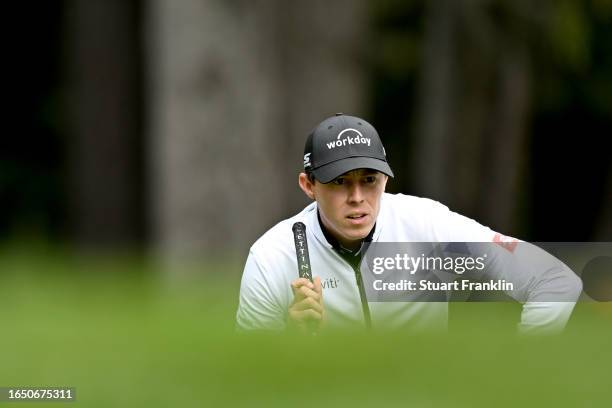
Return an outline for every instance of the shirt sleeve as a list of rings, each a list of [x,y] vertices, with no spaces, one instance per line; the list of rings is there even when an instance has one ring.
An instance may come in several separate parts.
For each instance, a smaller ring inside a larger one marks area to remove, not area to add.
[[[275,287],[265,269],[259,261],[253,251],[250,251],[245,266],[241,283],[238,309],[236,316],[236,331],[266,330],[284,330],[286,325],[286,317],[287,311],[280,305],[282,304],[277,293],[275,293]]]
[[[502,279],[512,283],[515,289],[505,292],[523,305],[519,327],[521,333],[553,333],[561,331],[568,321],[577,300],[582,290],[582,283],[579,277],[561,261],[535,245],[504,236],[471,219],[451,211],[446,207],[438,203],[434,218],[435,222],[434,233],[440,242],[471,242],[494,243],[486,245],[489,265],[484,271],[483,279]]]
[[[563,262],[535,245],[525,242],[511,241],[507,239],[505,243],[497,245],[489,245],[490,260],[492,267],[485,269],[485,279],[503,279],[514,284],[513,290],[506,292],[518,301],[523,302],[523,307],[518,331],[525,333],[552,333],[561,331],[565,326],[570,316],[576,302],[582,290],[582,281]]]

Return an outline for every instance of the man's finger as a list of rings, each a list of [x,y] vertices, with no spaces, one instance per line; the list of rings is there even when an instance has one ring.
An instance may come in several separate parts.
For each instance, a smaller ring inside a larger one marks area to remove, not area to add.
[[[323,308],[321,304],[312,298],[308,297],[310,298],[306,298],[299,302],[293,305],[292,309],[297,310],[306,310],[310,309],[315,310],[322,314],[323,312]]]
[[[305,278],[299,278],[291,282],[291,287],[294,294],[295,296],[296,290],[297,290],[301,287],[307,287],[313,289],[314,289],[314,284],[307,279]]]
[[[321,303],[321,299],[320,295],[315,292],[314,290],[310,289],[305,286],[301,286],[300,288],[294,291],[294,297],[291,304],[292,306],[308,298],[312,298],[315,302]]]
[[[306,299],[312,298],[316,303],[322,304],[321,299],[319,294],[308,288],[304,286],[302,286],[294,293],[294,297],[291,304],[292,306]]]
[[[297,291],[297,295],[301,295],[302,298],[312,298],[319,303],[321,299],[321,295],[313,290],[304,286],[303,286]]]
[[[320,295],[322,295],[322,287],[321,280],[319,276],[316,276],[313,283],[314,288],[313,286],[314,291],[318,293]]]
[[[293,321],[299,322],[312,321],[318,321],[322,320],[322,314],[316,311],[311,309],[305,310],[291,310],[289,313]]]

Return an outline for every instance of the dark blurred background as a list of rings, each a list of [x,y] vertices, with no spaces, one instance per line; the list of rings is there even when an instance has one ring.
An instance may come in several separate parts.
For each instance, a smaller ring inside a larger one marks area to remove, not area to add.
[[[307,202],[297,185],[305,136],[322,119],[338,111],[364,117],[379,130],[396,176],[387,190],[432,198],[494,229],[530,241],[612,241],[612,2],[603,0],[475,0],[351,0],[329,1],[234,0],[136,1],[114,0],[50,0],[36,3],[12,2],[7,7],[4,41],[6,115],[0,155],[0,237],[6,241],[34,239],[91,248],[148,249],[181,256],[246,255],[247,247],[274,223],[299,211]]]

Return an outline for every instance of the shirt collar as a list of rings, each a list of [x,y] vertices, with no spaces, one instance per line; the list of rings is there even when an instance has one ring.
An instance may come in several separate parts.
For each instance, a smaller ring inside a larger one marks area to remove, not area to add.
[[[367,236],[361,241],[361,245],[355,250],[351,250],[342,246],[338,240],[330,233],[324,225],[321,219],[318,208],[317,207],[316,213],[319,226],[325,238],[332,248],[342,255],[349,255],[356,256],[360,254],[366,244],[372,241],[376,228],[376,222],[373,227]]]

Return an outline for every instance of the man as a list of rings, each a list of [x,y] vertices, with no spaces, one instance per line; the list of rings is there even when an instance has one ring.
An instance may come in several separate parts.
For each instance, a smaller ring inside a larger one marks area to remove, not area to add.
[[[297,215],[281,222],[268,231],[251,247],[242,278],[236,327],[241,330],[282,330],[290,326],[308,330],[322,330],[326,327],[379,327],[408,328],[414,331],[444,329],[447,324],[448,306],[447,302],[374,302],[368,299],[361,273],[361,260],[370,243],[389,242],[499,242],[501,254],[497,258],[518,259],[513,253],[515,241],[505,242],[506,238],[475,221],[450,211],[446,206],[432,200],[399,194],[395,195],[385,193],[386,182],[393,173],[387,162],[384,148],[375,129],[366,120],[338,113],[319,124],[307,138],[304,154],[304,172],[299,174],[299,186],[313,202]],[[539,330],[557,331],[563,328],[581,291],[581,282],[570,270],[552,256],[545,254],[545,266],[519,265],[520,275],[507,268],[500,272],[510,279],[516,279],[525,298],[520,325],[522,331]],[[298,221],[305,224],[312,270],[316,276],[312,283],[304,278],[297,278],[297,263],[291,226]],[[550,302],[550,293],[563,293],[563,302]]]

